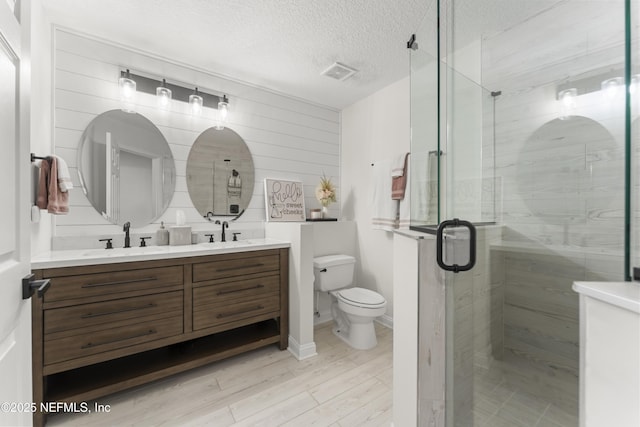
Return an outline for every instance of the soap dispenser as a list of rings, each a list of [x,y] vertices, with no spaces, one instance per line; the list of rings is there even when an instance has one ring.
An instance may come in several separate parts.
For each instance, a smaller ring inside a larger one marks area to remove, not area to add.
[[[164,222],[161,222],[161,227],[157,230],[156,235],[156,244],[159,246],[164,245],[168,245],[169,243],[169,232],[164,226]]]

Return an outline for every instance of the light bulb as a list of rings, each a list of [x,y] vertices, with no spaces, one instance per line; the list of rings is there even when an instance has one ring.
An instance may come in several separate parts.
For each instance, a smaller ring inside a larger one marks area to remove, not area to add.
[[[560,109],[560,119],[565,120],[569,118],[575,110],[576,106],[577,88],[569,88],[558,93],[558,98],[561,104]]]
[[[618,94],[623,84],[623,79],[620,77],[616,77],[605,80],[601,83],[601,89],[603,93],[604,98],[608,100],[613,100]]]
[[[223,130],[227,122],[228,114],[228,99],[226,95],[223,95],[223,98],[219,101],[218,106],[218,122],[216,128],[218,130]]]
[[[167,80],[163,79],[161,86],[157,87],[156,91],[158,106],[163,109],[168,109],[169,107],[172,96],[172,91],[166,87],[166,81]]]
[[[120,99],[122,106],[123,111],[129,112],[133,112],[133,107],[135,99],[136,91],[136,82],[132,79],[131,79],[129,70],[127,68],[126,72],[121,72],[121,76],[118,81],[120,95]]]
[[[193,94],[189,96],[189,102],[191,109],[193,115],[200,115],[202,111],[203,103],[203,98],[198,93],[198,88],[196,87],[194,92]]]
[[[568,108],[575,108],[576,104],[577,89],[575,88],[569,88],[571,89],[564,90],[559,93],[559,98],[564,106]]]
[[[631,77],[631,79],[629,89],[629,93],[632,95],[637,94],[640,89],[640,74],[636,74]]]

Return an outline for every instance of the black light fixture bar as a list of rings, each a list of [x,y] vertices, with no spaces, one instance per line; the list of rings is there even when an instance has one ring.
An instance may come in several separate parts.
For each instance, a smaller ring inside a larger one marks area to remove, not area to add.
[[[156,88],[162,85],[162,80],[158,80],[139,75],[129,72],[129,77],[136,82],[136,91],[156,95]],[[190,95],[194,94],[195,87],[189,88],[169,83],[165,83],[165,86],[172,91],[172,100],[176,100],[188,103]],[[218,109],[218,104],[222,97],[223,96],[213,95],[202,91],[198,87],[198,95],[203,98],[203,107]],[[121,71],[121,76],[125,76],[127,71]]]

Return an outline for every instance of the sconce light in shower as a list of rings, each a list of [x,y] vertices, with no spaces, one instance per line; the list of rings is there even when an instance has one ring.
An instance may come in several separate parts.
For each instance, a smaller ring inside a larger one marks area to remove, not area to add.
[[[621,92],[624,85],[624,81],[622,77],[615,77],[604,80],[601,84],[601,88],[603,95],[605,99],[611,101]]]
[[[631,76],[631,79],[629,89],[629,93],[633,95],[637,93],[640,93],[640,74],[636,74],[636,75]]]
[[[167,80],[163,79],[160,86],[156,87],[156,93],[158,105],[161,109],[169,109],[172,97],[172,91],[166,85],[166,81]]]
[[[564,120],[568,119],[574,112],[576,107],[577,88],[569,88],[564,90],[563,90],[558,93],[558,99],[560,102],[560,119]]]
[[[228,111],[228,99],[226,95],[223,95],[223,97],[218,103],[218,122],[216,128],[218,130],[222,130],[227,123]]]
[[[200,115],[202,111],[203,103],[203,98],[199,94],[197,86],[194,91],[194,93],[189,96],[189,106],[190,104],[192,114],[196,115]]]
[[[121,75],[118,81],[119,91],[120,95],[120,99],[123,107],[122,109],[127,112],[132,112],[135,99],[136,89],[136,81],[132,79],[129,69],[126,69],[126,71],[121,71]]]
[[[189,109],[193,115],[198,115],[202,114],[204,107],[220,110],[216,118],[217,122],[216,127],[220,126],[224,127],[228,118],[229,98],[225,95],[215,95],[202,91],[197,88],[193,91],[193,86],[184,86],[172,83],[167,83],[165,78],[161,80],[131,73],[127,70],[121,72],[119,83],[121,90],[121,99],[123,103],[123,110],[128,111],[133,111],[133,96],[126,98],[129,101],[125,101],[124,93],[133,93],[140,92],[157,96],[157,103],[160,108],[167,109],[173,101],[177,101],[184,102],[189,104]]]
[[[579,97],[586,95],[599,96],[605,99],[611,108],[614,104],[614,98],[616,103],[621,102],[625,89],[625,79],[621,76],[626,72],[622,69],[615,69],[609,68],[596,73],[592,72],[577,76],[573,76],[569,79],[556,87],[557,98],[560,106],[560,118],[565,119],[574,114]],[[630,81],[629,90],[632,94],[634,90],[639,90],[638,85],[640,81],[640,75],[632,75]],[[588,103],[596,101],[594,99],[585,101]]]

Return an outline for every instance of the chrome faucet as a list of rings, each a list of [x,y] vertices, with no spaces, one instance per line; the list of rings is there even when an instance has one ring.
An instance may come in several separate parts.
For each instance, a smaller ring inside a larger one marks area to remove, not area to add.
[[[123,230],[125,233],[124,244],[124,248],[130,248],[130,234],[129,236],[130,222],[128,221],[123,224]]]

